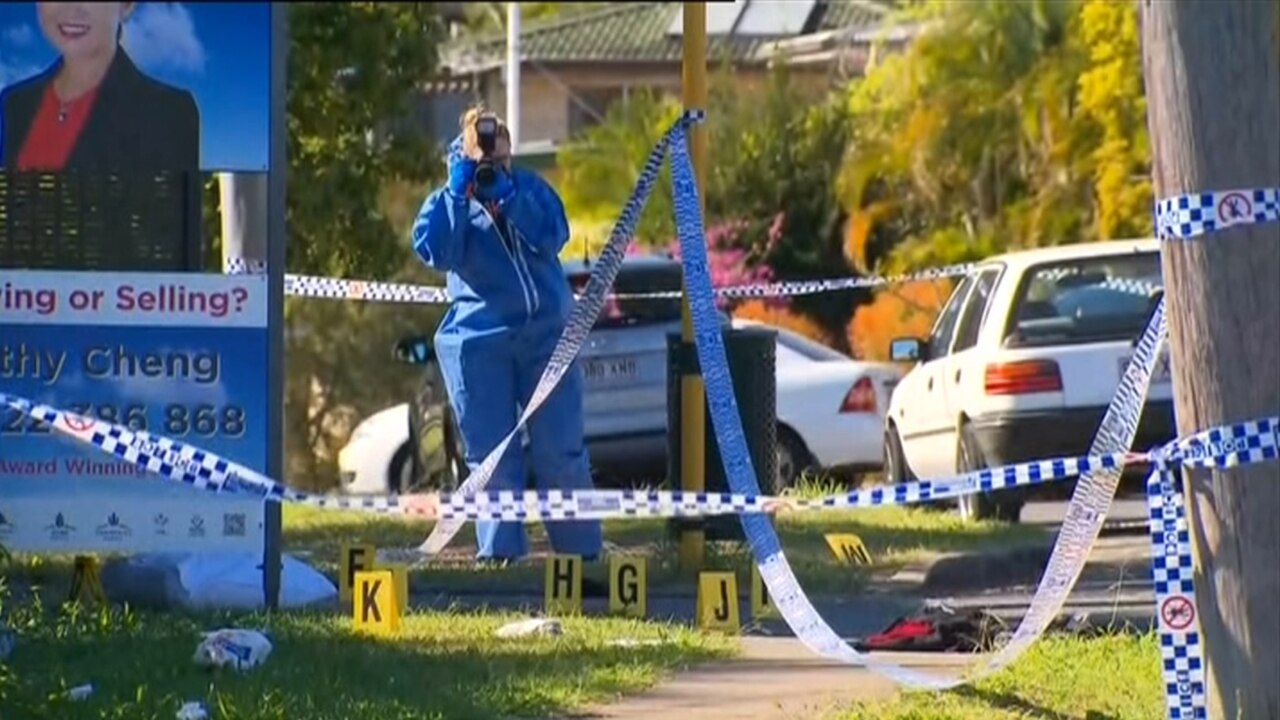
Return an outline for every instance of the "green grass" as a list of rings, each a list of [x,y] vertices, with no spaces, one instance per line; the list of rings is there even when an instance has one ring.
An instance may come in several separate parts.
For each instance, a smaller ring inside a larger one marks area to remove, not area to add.
[[[974,685],[944,693],[904,692],[893,701],[859,704],[836,711],[830,720],[1053,720],[1158,720],[1165,717],[1158,642],[1155,635],[1116,634],[1092,639],[1048,637],[1037,642],[1013,666]]]
[[[787,514],[776,518],[776,526],[794,570],[807,589],[815,593],[847,593],[862,590],[874,579],[884,579],[905,566],[941,553],[1004,548],[1022,544],[1049,542],[1044,528],[986,522],[964,524],[954,513],[889,507],[870,510],[832,511]],[[340,544],[363,542],[382,548],[417,547],[427,536],[431,526],[426,522],[288,506],[284,516],[287,550],[301,555],[326,572],[336,573]],[[524,588],[540,594],[543,569],[538,553],[547,551],[546,535],[540,525],[529,525],[530,545],[535,554],[528,560],[503,568],[477,570],[474,566],[474,525],[464,528],[439,562],[413,574],[414,588],[478,591]],[[678,546],[663,520],[618,520],[605,522],[605,538],[615,552],[648,556],[651,587],[660,591],[682,590],[693,592],[693,582],[679,573],[676,563]],[[824,533],[856,533],[867,545],[874,563],[869,567],[838,566],[824,539]],[[707,569],[736,570],[743,588],[750,571],[749,549],[737,542],[709,542],[707,550]],[[606,569],[602,565],[586,568],[586,575],[603,581]]]
[[[400,720],[484,720],[513,717],[547,717],[654,685],[667,672],[692,662],[732,655],[734,641],[658,624],[612,619],[566,618],[561,637],[499,640],[492,631],[515,616],[494,614],[428,613],[407,615],[399,636],[383,640],[354,632],[349,618],[327,613],[164,615],[115,610],[82,611],[70,605],[55,610],[30,603],[4,608],[7,621],[18,631],[18,645],[8,664],[0,664],[0,719],[54,719],[171,720],[185,701],[204,701],[216,720]],[[265,665],[242,674],[198,668],[191,660],[201,632],[224,627],[266,629],[275,646]],[[66,689],[92,682],[95,691],[87,701],[73,702],[66,697]],[[611,639],[657,639],[665,642],[626,648],[609,646]]]
[[[808,592],[815,594],[847,594],[862,591],[872,582],[886,579],[903,567],[941,553],[984,550],[1049,541],[1046,531],[1039,527],[982,522],[964,523],[952,512],[890,507],[873,509],[796,513],[779,515],[774,521],[793,568]],[[357,512],[342,512],[286,504],[284,511],[285,549],[336,579],[340,549],[344,543],[368,543],[380,549],[418,547],[432,528],[428,522]],[[544,569],[541,558],[549,547],[541,524],[528,526],[532,556],[508,567],[478,569],[474,562],[474,525],[467,525],[439,560],[411,572],[411,587],[417,591],[507,592],[518,590],[541,595]],[[663,520],[614,520],[605,522],[605,537],[613,552],[647,556],[651,589],[658,592],[693,594],[696,583],[679,572],[677,543]],[[19,556],[5,573],[18,584],[39,584],[64,591],[70,582],[70,556]],[[747,588],[751,564],[749,550],[738,542],[708,542],[706,568],[738,572],[740,588]],[[857,534],[869,548],[873,563],[870,567],[838,565],[823,536],[834,532]],[[602,562],[585,567],[583,576],[605,582],[607,569]]]

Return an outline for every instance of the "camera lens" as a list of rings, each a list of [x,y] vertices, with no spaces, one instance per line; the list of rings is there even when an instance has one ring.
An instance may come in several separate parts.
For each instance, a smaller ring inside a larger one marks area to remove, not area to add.
[[[491,185],[496,179],[496,171],[491,160],[482,160],[477,165],[475,172],[475,180],[478,185],[485,186]]]

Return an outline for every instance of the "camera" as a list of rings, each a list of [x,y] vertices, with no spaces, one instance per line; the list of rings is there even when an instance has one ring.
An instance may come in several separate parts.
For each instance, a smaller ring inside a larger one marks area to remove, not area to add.
[[[475,128],[478,145],[481,152],[481,157],[477,164],[475,172],[475,182],[481,186],[488,186],[494,183],[497,177],[497,171],[493,157],[498,135],[498,124],[497,119],[491,116],[483,116],[476,121]]]

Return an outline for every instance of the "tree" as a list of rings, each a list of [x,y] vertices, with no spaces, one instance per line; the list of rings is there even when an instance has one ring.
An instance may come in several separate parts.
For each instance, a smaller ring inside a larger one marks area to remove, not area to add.
[[[736,231],[713,240],[712,258],[724,264],[726,283],[730,275],[743,279],[752,272],[779,280],[849,275],[841,250],[843,212],[831,188],[840,169],[849,125],[842,103],[829,97],[825,88],[794,80],[784,69],[774,70],[760,86],[746,83],[726,64],[713,76],[708,121],[710,160],[706,189],[708,221]],[[678,99],[651,92],[640,92],[610,107],[602,124],[589,129],[560,151],[557,161],[560,177],[559,189],[575,225],[616,217],[649,151],[681,111]],[[669,170],[665,169],[640,219],[636,237],[637,243],[675,248]],[[844,325],[860,294],[847,292],[795,297],[792,307],[822,324],[824,334],[842,345]]]
[[[848,343],[857,359],[885,361],[889,359],[889,348],[893,339],[901,337],[926,337],[954,287],[954,282],[949,279],[940,279],[906,283],[877,290],[873,301],[858,308],[848,326]]]
[[[842,234],[846,216],[833,189],[838,178],[851,132],[851,123],[842,98],[809,77],[795,75],[782,66],[773,69],[758,87],[735,79],[727,65],[714,78],[708,123],[711,136],[706,194],[709,219],[739,219],[749,223],[734,244],[747,251],[750,264],[766,264],[778,280],[846,277],[852,272],[842,252]],[[843,328],[857,303],[867,298],[864,292],[837,292],[793,297],[789,308],[818,322],[839,348],[845,344]]]
[[[506,25],[506,2],[476,2],[464,2],[464,10],[467,32],[472,35],[480,35],[503,32]],[[609,6],[606,2],[542,2],[520,1],[522,22],[535,22],[557,19],[563,15],[594,11]]]
[[[609,222],[616,218],[629,196],[651,150],[681,111],[677,99],[646,89],[631,94],[625,102],[613,103],[607,110],[603,122],[584,131],[565,145],[557,154],[558,185],[567,213],[576,221]],[[666,165],[637,223],[636,240],[643,244],[655,244],[674,235],[674,217],[669,169]]]
[[[433,6],[428,3],[297,3],[289,6],[290,46],[288,76],[288,145],[289,167],[288,220],[288,268],[294,272],[342,276],[385,277],[399,269],[405,255],[405,239],[395,236],[377,202],[384,183],[401,178],[422,181],[443,175],[439,155],[421,124],[409,121],[411,104],[437,62],[437,47],[444,33]]]
[[[1142,3],[1142,32],[1155,186],[1159,198],[1211,190],[1280,187],[1280,3],[1240,0],[1205,3],[1147,2]],[[1280,226],[1275,224],[1238,226],[1194,240],[1166,242],[1162,256],[1170,315],[1171,358],[1179,433],[1184,435],[1218,425],[1277,413],[1280,399]],[[1190,474],[1189,521],[1196,550],[1198,599],[1206,652],[1210,718],[1280,718],[1280,613],[1275,608],[1280,592],[1280,522],[1280,486],[1275,465],[1257,465],[1223,472]]]
[[[845,241],[846,256],[859,268],[894,273],[931,265],[970,260],[1004,250],[1150,233],[1149,186],[1141,177],[1148,167],[1135,6],[1103,0],[1013,3],[982,0],[968,3],[931,2],[910,11],[927,28],[903,53],[892,55],[851,86],[848,102],[855,132],[839,189],[850,216]]]
[[[444,173],[440,157],[411,111],[420,86],[434,68],[443,30],[430,3],[302,3],[289,6],[288,132],[287,269],[291,272],[341,277],[367,277],[421,282],[433,279],[410,252],[407,229],[431,184]],[[386,366],[392,342],[402,334],[429,332],[441,315],[440,307],[376,306],[372,304],[291,298],[286,300],[286,417],[287,481],[301,487],[322,489],[336,482],[335,454],[357,419],[407,397],[417,383],[414,370],[369,373],[368,368]],[[216,180],[206,184],[205,237],[209,239],[206,267],[220,269],[218,194]]]

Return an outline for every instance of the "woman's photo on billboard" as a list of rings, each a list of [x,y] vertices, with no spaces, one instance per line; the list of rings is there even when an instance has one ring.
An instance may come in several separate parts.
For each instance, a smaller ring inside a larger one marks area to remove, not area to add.
[[[85,2],[35,2],[39,29],[59,56],[46,70],[0,90],[3,115],[2,164],[7,170],[56,172],[64,169],[157,170],[200,172],[200,117],[192,92],[162,83],[140,71],[122,44],[124,26],[137,3]]]

